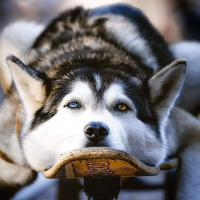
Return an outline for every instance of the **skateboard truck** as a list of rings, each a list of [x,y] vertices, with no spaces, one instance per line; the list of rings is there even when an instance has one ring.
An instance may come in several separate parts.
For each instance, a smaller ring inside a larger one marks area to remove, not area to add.
[[[134,157],[124,152],[104,147],[93,147],[89,148],[85,148],[71,151],[61,155],[53,167],[42,172],[46,178],[84,178],[84,190],[89,199],[98,200],[108,200],[117,199],[121,186],[121,177],[148,176],[153,176],[159,174],[160,169],[170,169],[176,167],[178,164],[178,159],[173,159],[165,163],[159,167],[150,167],[145,165]]]

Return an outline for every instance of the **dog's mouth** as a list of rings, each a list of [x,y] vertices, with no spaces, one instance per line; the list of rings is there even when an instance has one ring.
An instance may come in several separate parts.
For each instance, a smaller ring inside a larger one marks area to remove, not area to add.
[[[85,145],[85,147],[109,147],[109,146],[106,141],[100,141],[96,142],[92,141],[88,141]]]

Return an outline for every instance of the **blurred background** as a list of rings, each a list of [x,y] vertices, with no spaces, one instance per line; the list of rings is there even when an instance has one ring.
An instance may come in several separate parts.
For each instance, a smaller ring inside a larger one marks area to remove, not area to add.
[[[21,19],[29,20],[33,20],[42,23],[46,23],[61,12],[74,7],[80,5],[86,8],[91,8],[103,5],[117,3],[127,3],[141,9],[160,32],[168,43],[172,43],[177,42],[184,39],[200,40],[200,1],[198,0],[134,0],[103,0],[99,1],[89,0],[0,0],[0,30],[7,24],[14,21]]]
[[[142,10],[152,23],[160,32],[169,44],[185,40],[193,40],[197,41],[200,40],[200,0],[122,0],[105,0],[98,1],[90,0],[0,0],[0,31],[9,23],[19,20],[34,21],[47,24],[50,20],[64,10],[72,8],[78,5],[88,8],[92,8],[103,5],[118,3],[127,3]],[[176,188],[175,176],[176,170],[171,170],[173,171],[163,172],[155,177],[144,177],[137,179],[127,179],[124,183],[124,188],[119,196],[119,200],[173,200]],[[12,199],[13,200],[63,200],[86,200],[87,198],[84,194],[80,181],[76,180],[48,180],[44,178],[42,174],[39,174],[35,183],[20,190]],[[0,199],[4,200],[4,194],[0,193]],[[2,98],[2,94],[0,90],[0,99]]]

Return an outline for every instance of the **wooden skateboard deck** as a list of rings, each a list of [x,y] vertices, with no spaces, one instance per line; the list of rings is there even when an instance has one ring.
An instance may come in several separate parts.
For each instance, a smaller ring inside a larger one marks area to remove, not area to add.
[[[159,167],[150,167],[145,165],[141,162],[132,156],[124,152],[104,147],[92,147],[90,148],[85,148],[71,151],[61,155],[53,167],[47,170],[43,171],[43,173],[46,178],[76,178],[90,177],[94,178],[111,177],[122,177],[145,176],[153,176],[158,174],[160,169]],[[162,169],[168,169],[174,166],[167,161],[167,165],[163,165]],[[176,166],[176,161],[172,163]]]

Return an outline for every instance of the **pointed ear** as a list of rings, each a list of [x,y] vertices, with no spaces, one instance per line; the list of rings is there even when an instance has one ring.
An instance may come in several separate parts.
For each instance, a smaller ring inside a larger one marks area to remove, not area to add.
[[[18,93],[21,101],[26,112],[27,116],[32,116],[36,111],[36,110],[40,108],[44,99],[44,95],[43,80],[39,78],[37,72],[32,69],[28,67],[21,61],[19,59],[12,55],[8,55],[6,59],[7,59],[7,63],[10,69],[12,77]]]
[[[186,68],[186,61],[182,59],[180,59],[173,62],[169,65],[164,68],[156,74],[149,80],[150,94],[151,103],[153,106],[153,108],[160,120],[161,119],[162,120],[168,117],[168,115],[178,96],[182,87],[185,78]]]

